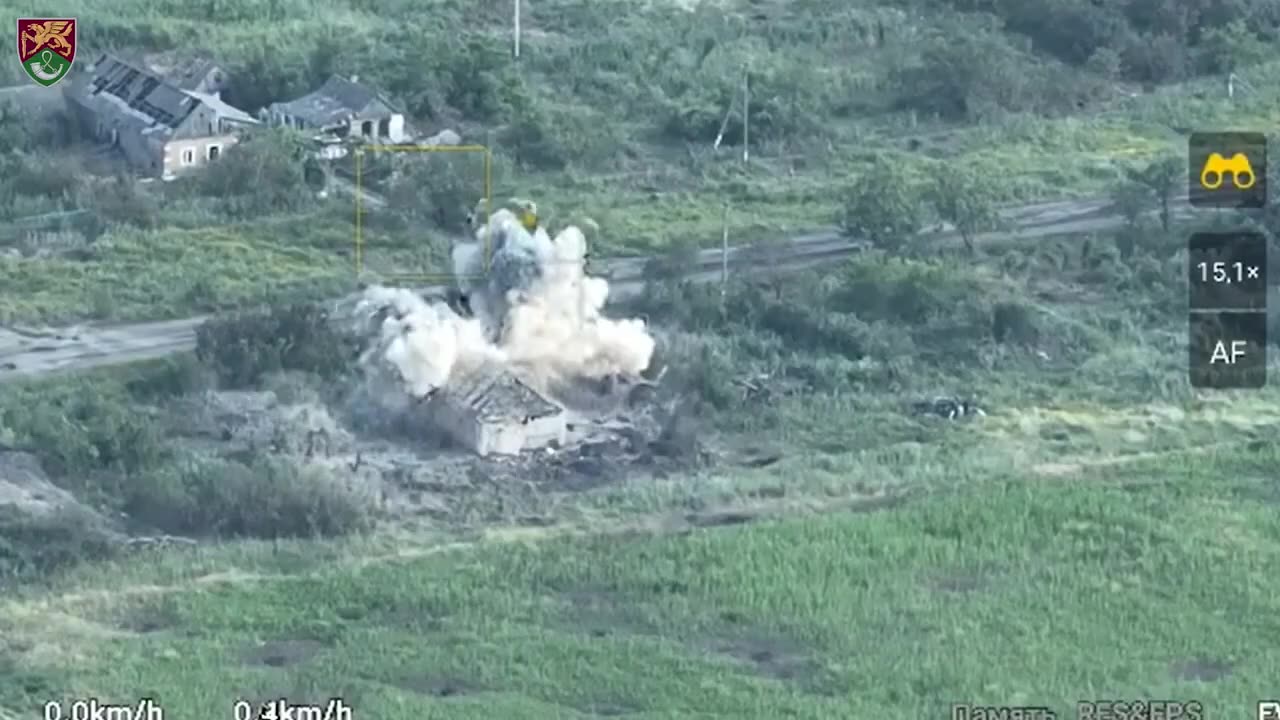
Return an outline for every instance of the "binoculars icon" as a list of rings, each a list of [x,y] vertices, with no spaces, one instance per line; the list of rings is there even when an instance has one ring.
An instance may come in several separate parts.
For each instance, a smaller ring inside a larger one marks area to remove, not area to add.
[[[1248,159],[1244,153],[1236,153],[1229,160],[1219,153],[1215,152],[1209,155],[1203,167],[1200,177],[1200,182],[1203,187],[1210,190],[1216,190],[1222,187],[1225,174],[1230,173],[1232,177],[1232,185],[1239,190],[1246,190],[1254,186],[1257,178]]]

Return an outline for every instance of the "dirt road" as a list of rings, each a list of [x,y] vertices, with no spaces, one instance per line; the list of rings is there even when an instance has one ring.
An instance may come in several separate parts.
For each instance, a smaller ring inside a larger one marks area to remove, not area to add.
[[[206,316],[185,319],[114,326],[89,324],[57,329],[0,328],[0,383],[47,374],[154,359],[194,348],[195,332]],[[1100,231],[1118,227],[1123,221],[1104,200],[1080,200],[1033,204],[1003,211],[1008,230],[981,236],[978,241],[1032,239],[1064,234]],[[833,230],[794,237],[774,254],[769,266],[793,269],[812,265],[857,252],[864,244],[843,237]],[[630,258],[599,262],[596,272],[612,277],[614,297],[627,297],[643,288],[642,274],[647,258]],[[722,254],[717,250],[704,251],[688,274],[691,278],[711,280],[719,276]],[[731,248],[729,255],[731,266],[748,270],[751,256],[744,248]],[[936,233],[941,240],[955,233],[945,227]]]

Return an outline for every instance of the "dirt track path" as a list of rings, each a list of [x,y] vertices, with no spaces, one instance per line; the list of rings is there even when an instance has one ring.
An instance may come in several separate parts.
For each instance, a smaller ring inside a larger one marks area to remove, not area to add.
[[[80,370],[164,357],[194,348],[196,329],[207,319],[205,315],[185,319],[117,325],[88,324],[55,329],[0,328],[0,383],[60,372]],[[1107,200],[1073,200],[1024,205],[1002,211],[1009,230],[981,236],[978,241],[1026,240],[1064,234],[1103,231],[1120,226],[1124,219],[1113,213]],[[792,237],[770,263],[773,268],[797,269],[855,253],[865,246],[832,230]],[[599,270],[611,278],[614,297],[628,297],[643,288],[642,273],[646,258],[601,261]],[[721,259],[719,250],[703,251],[688,276],[699,281],[718,278]],[[730,263],[747,271],[745,248],[730,248]],[[936,234],[939,239],[947,239],[955,233],[946,227]],[[425,290],[443,290],[436,286]]]

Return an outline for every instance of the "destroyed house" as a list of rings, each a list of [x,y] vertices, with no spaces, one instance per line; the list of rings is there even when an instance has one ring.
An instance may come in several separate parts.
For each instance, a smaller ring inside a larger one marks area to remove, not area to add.
[[[252,116],[228,105],[216,96],[182,89],[141,66],[110,55],[103,55],[68,87],[66,96],[71,112],[87,135],[118,150],[130,167],[142,175],[169,179],[185,171],[195,169],[218,157],[228,147],[236,143],[242,130],[258,123]]]
[[[176,64],[164,71],[165,79],[177,87],[185,91],[219,96],[228,84],[228,73],[212,60],[205,58],[199,58]]]
[[[487,368],[452,380],[447,388],[437,391],[431,398],[429,405],[432,421],[457,443],[481,456],[494,454],[515,455],[525,450],[536,449],[566,442],[567,427],[563,409],[531,388],[514,375],[500,368]]]
[[[357,78],[345,79],[332,75],[321,87],[306,95],[291,101],[272,103],[259,114],[273,126],[285,126],[338,138],[356,138],[374,141],[402,142],[408,139],[404,114],[382,95],[373,89],[357,82]]]

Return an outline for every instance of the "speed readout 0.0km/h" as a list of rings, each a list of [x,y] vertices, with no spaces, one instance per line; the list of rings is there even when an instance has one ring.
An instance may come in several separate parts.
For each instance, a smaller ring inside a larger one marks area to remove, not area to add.
[[[1267,298],[1267,242],[1265,237],[1258,233],[1242,231],[1231,232],[1206,232],[1193,235],[1188,246],[1188,262],[1190,298],[1190,309],[1209,311],[1265,311]]]

